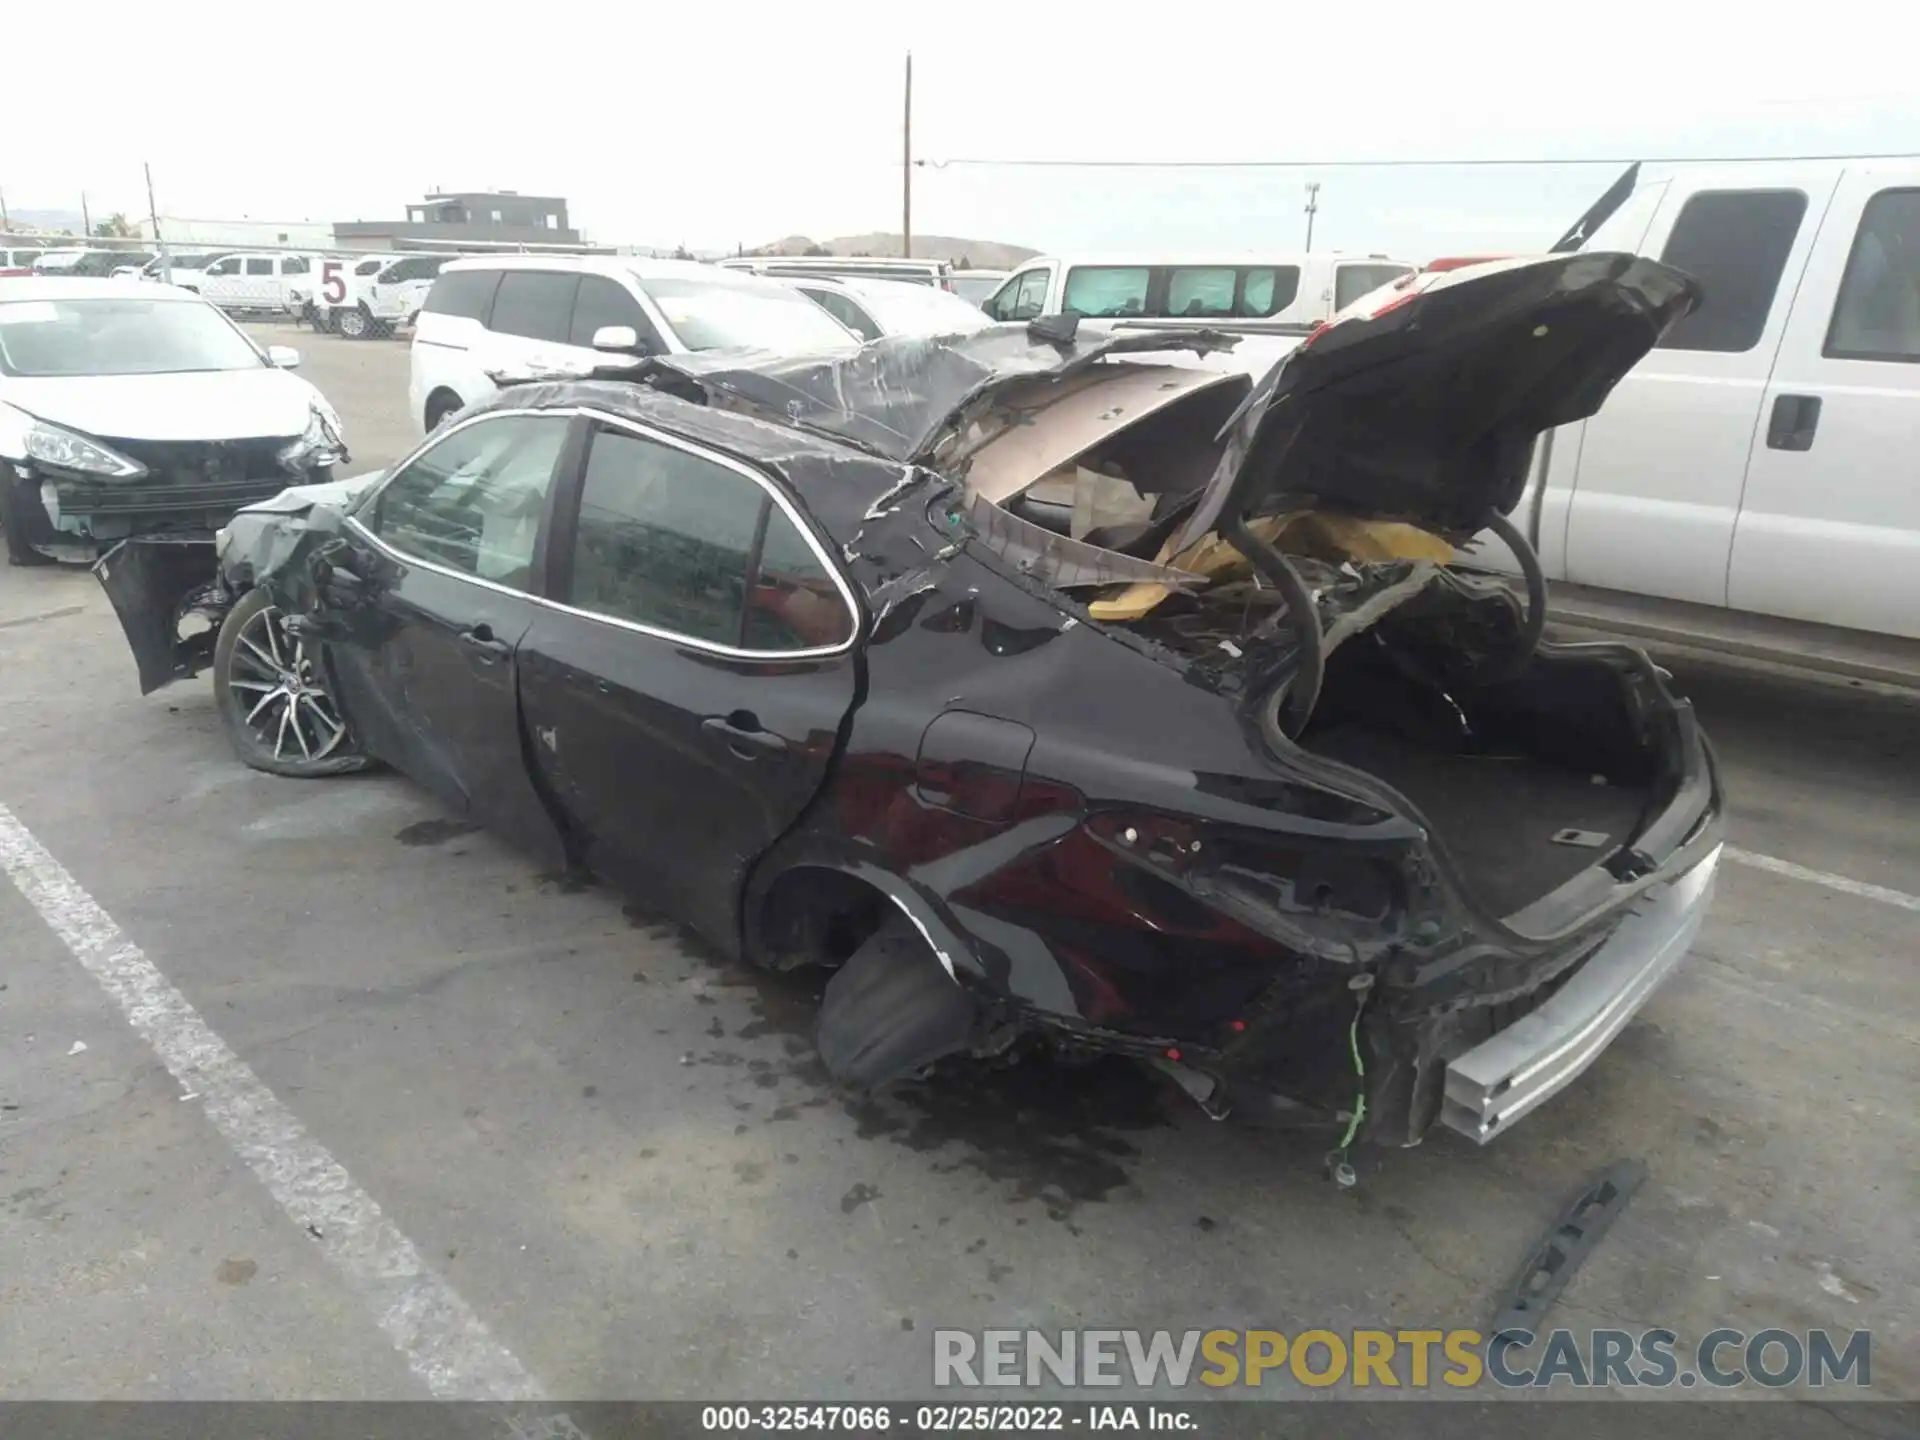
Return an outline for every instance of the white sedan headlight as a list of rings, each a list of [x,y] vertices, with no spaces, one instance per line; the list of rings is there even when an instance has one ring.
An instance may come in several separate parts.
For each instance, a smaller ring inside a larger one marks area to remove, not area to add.
[[[291,468],[321,468],[342,462],[347,456],[339,417],[324,400],[316,399],[311,404],[307,428],[301,436],[282,449],[279,456],[282,465]]]
[[[148,474],[145,466],[93,440],[37,419],[26,432],[24,447],[27,457],[62,469],[100,476],[104,479],[135,479]]]

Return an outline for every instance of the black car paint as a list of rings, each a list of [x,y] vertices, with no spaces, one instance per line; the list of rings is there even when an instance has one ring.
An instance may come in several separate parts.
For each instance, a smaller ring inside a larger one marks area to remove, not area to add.
[[[1412,1144],[1434,1120],[1445,1059],[1492,1028],[1499,1006],[1549,987],[1597,945],[1635,893],[1686,866],[1717,838],[1718,787],[1690,714],[1637,652],[1623,646],[1580,647],[1632,678],[1656,724],[1676,726],[1667,818],[1643,831],[1642,846],[1524,933],[1478,908],[1412,803],[1356,771],[1262,744],[1246,694],[1136,636],[1092,623],[1078,604],[979,540],[960,484],[909,458],[940,451],[997,385],[944,356],[945,389],[874,424],[806,411],[789,379],[749,384],[714,360],[635,367],[655,385],[597,381],[517,385],[459,418],[501,409],[575,409],[578,434],[559,459],[529,596],[510,599],[396,558],[336,511],[315,510],[260,578],[323,639],[343,704],[365,748],[536,849],[658,893],[722,948],[777,967],[820,958],[820,896],[878,895],[910,920],[951,975],[1009,1026],[1048,1033],[1058,1044],[1177,1061],[1246,1088],[1281,1092],[1330,1112],[1353,1108],[1362,1084],[1371,1139]],[[839,561],[861,611],[850,650],[804,661],[734,657],[569,610],[552,537],[570,534],[592,412],[643,425],[748,464],[797,503]],[[1100,339],[1041,337],[1056,370],[1085,362]],[[507,653],[481,659],[460,649],[482,627]],[[1242,413],[1243,458],[1262,436],[1258,403]],[[1251,857],[1265,888],[1254,898],[1241,880]],[[1536,665],[1568,663],[1566,647],[1544,647]],[[770,734],[779,746],[741,743],[741,732]]]

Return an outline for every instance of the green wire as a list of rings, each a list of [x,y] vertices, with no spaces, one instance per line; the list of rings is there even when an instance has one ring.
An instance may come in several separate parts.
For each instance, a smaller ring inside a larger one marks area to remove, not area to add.
[[[1343,1153],[1349,1148],[1366,1114],[1365,1085],[1365,1072],[1359,1044],[1358,1033],[1367,993],[1362,991],[1350,1028],[1350,1046],[1358,1083],[1355,1105],[1346,1131],[1339,1144],[1339,1151]]]

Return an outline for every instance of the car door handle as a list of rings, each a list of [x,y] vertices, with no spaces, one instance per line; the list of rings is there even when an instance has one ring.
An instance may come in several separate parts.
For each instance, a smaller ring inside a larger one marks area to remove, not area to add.
[[[1811,449],[1818,423],[1822,402],[1819,396],[1780,394],[1776,399],[1770,415],[1766,444],[1771,449],[1803,452]]]
[[[508,643],[497,638],[487,624],[482,622],[460,632],[458,637],[462,644],[490,659],[503,658],[510,654],[512,648]]]
[[[736,711],[727,716],[706,718],[702,723],[702,729],[723,739],[733,753],[743,759],[753,759],[755,752],[780,753],[788,749],[787,740],[775,733],[764,729],[750,712]]]

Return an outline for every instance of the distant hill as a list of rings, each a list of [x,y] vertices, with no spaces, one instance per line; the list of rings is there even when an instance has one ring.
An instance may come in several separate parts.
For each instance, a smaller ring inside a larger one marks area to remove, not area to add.
[[[77,236],[82,231],[82,216],[79,211],[24,209],[9,207],[7,212],[9,224],[15,232],[23,233],[40,232],[68,232]],[[96,212],[95,219],[103,219],[104,215]]]
[[[916,258],[944,259],[957,264],[964,260],[971,268],[1010,269],[1039,252],[1031,248],[984,240],[917,233],[913,237],[913,251]],[[831,255],[890,257],[902,255],[899,233],[871,232],[819,241],[798,234],[748,250],[746,254],[758,256],[796,256],[824,252]]]

